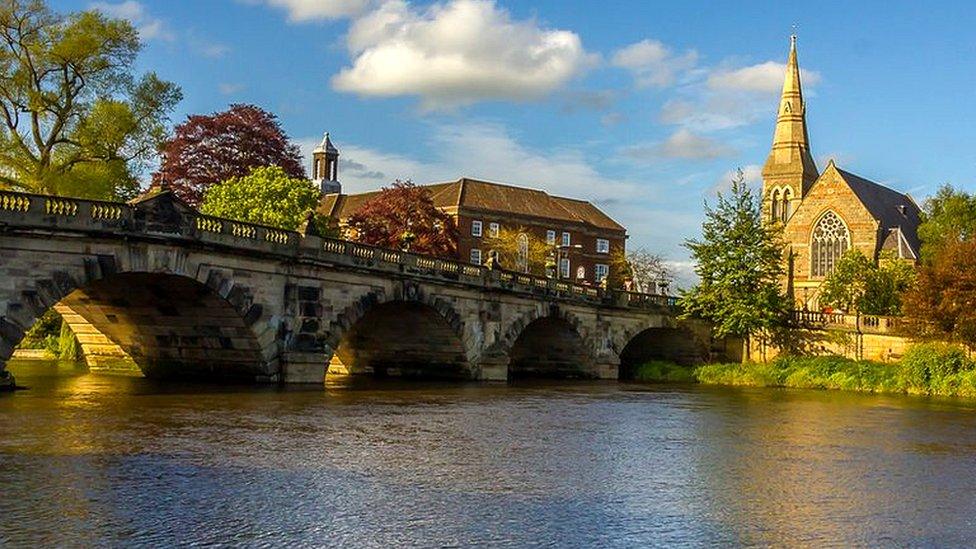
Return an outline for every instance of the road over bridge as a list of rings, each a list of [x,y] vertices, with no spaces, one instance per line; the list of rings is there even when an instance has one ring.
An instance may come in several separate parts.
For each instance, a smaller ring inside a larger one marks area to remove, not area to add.
[[[0,376],[26,330],[48,309],[55,307],[77,335],[91,369],[98,370],[119,356],[148,376],[306,383],[323,381],[329,370],[340,372],[502,381],[521,376],[617,378],[632,365],[651,358],[669,358],[687,362],[703,361],[711,350],[707,332],[674,319],[672,298],[599,289],[446,260],[206,216],[190,208],[166,192],[126,204],[71,199],[0,191]]]

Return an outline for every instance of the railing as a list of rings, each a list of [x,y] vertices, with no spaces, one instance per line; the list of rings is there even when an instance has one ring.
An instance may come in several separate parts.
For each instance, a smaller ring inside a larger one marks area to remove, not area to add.
[[[523,293],[602,305],[645,310],[668,310],[676,308],[676,297],[601,289],[593,286],[508,271],[487,269],[487,267],[367,245],[339,239],[306,237],[297,232],[206,215],[188,208],[167,193],[133,203],[119,203],[0,191],[0,227],[51,228],[89,232],[135,234],[149,237],[180,238],[277,254],[359,268],[395,272]]]
[[[803,311],[798,310],[793,313],[794,322],[799,326],[808,328],[849,331],[855,332],[881,334],[892,333],[897,330],[900,319],[897,317],[885,316]]]

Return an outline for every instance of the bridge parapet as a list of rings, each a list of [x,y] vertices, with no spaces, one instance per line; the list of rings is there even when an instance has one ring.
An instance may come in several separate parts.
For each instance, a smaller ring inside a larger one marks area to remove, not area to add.
[[[426,256],[338,239],[306,236],[298,232],[201,214],[167,191],[125,203],[60,197],[0,190],[0,230],[44,230],[87,233],[93,236],[175,241],[234,249],[240,252],[274,255],[291,262],[306,262],[373,271],[487,289],[497,289],[541,298],[610,307],[646,310],[672,310],[677,306],[675,297],[603,289],[588,285],[489,268],[449,259]]]

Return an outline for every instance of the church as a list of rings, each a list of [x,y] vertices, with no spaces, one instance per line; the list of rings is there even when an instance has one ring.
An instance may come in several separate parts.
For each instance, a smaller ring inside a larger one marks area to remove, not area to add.
[[[889,257],[916,263],[919,257],[920,244],[917,231],[920,220],[920,208],[911,197],[844,170],[831,159],[820,173],[811,154],[806,122],[806,105],[803,99],[795,36],[792,36],[790,49],[771,151],[762,170],[763,214],[769,223],[781,223],[788,250],[787,286],[791,291],[799,308],[816,309],[820,285],[846,251],[855,248],[874,261]]]

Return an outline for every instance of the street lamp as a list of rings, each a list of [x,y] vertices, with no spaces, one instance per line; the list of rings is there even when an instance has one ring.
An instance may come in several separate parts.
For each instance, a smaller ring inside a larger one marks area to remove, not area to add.
[[[563,245],[554,245],[553,251],[550,255],[551,259],[555,255],[555,263],[554,267],[558,269],[556,278],[572,278],[572,272],[567,272],[564,277],[561,266],[562,264],[562,259],[569,259],[569,250],[576,249],[581,249],[582,245],[578,244],[572,245]]]

